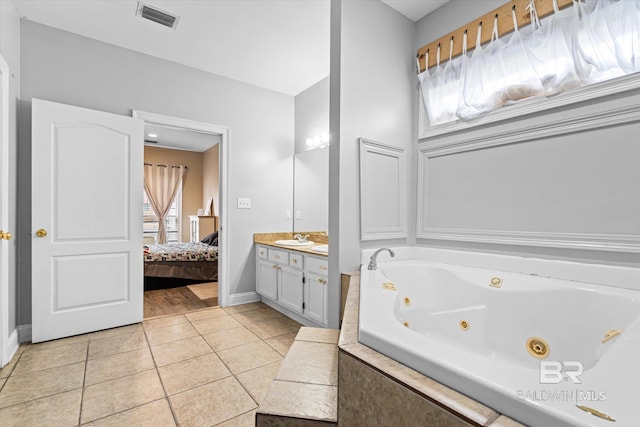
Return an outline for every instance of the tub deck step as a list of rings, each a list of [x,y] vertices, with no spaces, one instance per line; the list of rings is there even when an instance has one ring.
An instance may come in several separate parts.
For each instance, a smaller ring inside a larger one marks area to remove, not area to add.
[[[338,344],[339,330],[307,327],[301,327],[276,376],[256,412],[256,426],[290,425],[303,426],[337,425]]]

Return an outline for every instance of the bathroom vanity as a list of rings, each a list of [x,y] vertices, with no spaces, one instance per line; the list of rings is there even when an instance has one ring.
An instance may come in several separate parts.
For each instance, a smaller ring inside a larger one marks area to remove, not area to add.
[[[275,244],[275,240],[264,237],[266,235],[257,235],[253,238],[256,243],[256,292],[261,295],[265,303],[282,312],[288,316],[306,325],[327,327],[327,320],[328,259],[326,254],[313,251],[312,245],[293,248]]]

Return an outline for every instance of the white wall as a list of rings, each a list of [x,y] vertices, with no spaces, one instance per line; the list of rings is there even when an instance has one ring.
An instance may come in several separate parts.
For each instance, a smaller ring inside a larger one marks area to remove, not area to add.
[[[229,294],[255,291],[255,267],[252,235],[256,232],[271,232],[290,228],[281,213],[292,205],[292,162],[294,130],[294,97],[267,90],[38,24],[21,20],[22,98],[27,105],[34,97],[128,116],[136,109],[230,127],[229,154],[229,228],[229,253],[225,254],[230,263]],[[26,258],[20,267],[25,276],[21,284],[20,323],[30,324],[30,266]],[[29,182],[29,157],[25,156],[20,159],[20,179]],[[237,210],[235,201],[238,196],[252,198],[252,210]],[[30,203],[23,203],[20,208],[25,217],[29,217]],[[25,256],[31,251],[25,239]],[[20,228],[27,232],[29,225]],[[28,138],[20,143],[28,145]]]
[[[16,165],[17,151],[17,101],[20,96],[20,20],[12,1],[0,1],[0,52],[10,68],[11,76],[9,93],[10,97],[9,154],[9,230],[15,237],[17,234],[16,214],[17,198],[17,169]],[[17,266],[17,239],[15,238],[8,242],[9,252],[9,334],[15,330],[17,324],[17,305],[18,297],[16,264]]]
[[[334,138],[330,147],[330,214],[329,233],[331,245],[330,256],[331,279],[329,312],[331,317],[337,313],[339,305],[339,272],[348,272],[358,269],[360,262],[360,248],[365,247],[376,247],[414,243],[412,238],[389,241],[376,241],[360,242],[359,207],[359,137],[406,149],[407,153],[415,151],[416,138],[414,110],[416,91],[414,36],[414,23],[379,1],[340,0],[332,2],[331,129],[332,137],[339,128],[339,138]],[[408,224],[415,224],[415,209],[408,210]],[[410,178],[406,184],[411,189],[415,189],[415,180]],[[407,176],[414,177],[413,161]],[[340,13],[340,27],[336,29],[338,9]],[[334,246],[336,231],[339,236],[338,243]],[[414,227],[410,227],[409,235],[414,235]],[[334,115],[335,110],[339,111],[339,118]],[[335,97],[339,88],[339,98]]]

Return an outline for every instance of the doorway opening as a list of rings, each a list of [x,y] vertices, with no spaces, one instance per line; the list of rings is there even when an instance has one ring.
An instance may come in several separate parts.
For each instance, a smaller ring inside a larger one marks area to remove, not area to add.
[[[225,197],[228,189],[226,161],[228,129],[222,126],[134,110],[132,116],[143,119],[145,126],[145,169],[186,166],[179,189],[165,220],[167,244],[159,244],[157,217],[148,204],[153,196],[144,189],[145,211],[144,237],[145,245],[145,277],[144,318],[183,313],[210,307],[227,305],[228,289],[226,282],[226,249],[227,236],[222,231],[225,227],[227,219]]]

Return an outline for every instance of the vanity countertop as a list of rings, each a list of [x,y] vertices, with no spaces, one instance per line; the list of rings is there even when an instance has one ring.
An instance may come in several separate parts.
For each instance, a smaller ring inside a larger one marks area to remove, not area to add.
[[[328,253],[319,252],[311,250],[312,247],[318,245],[328,244],[328,237],[326,232],[302,232],[298,233],[288,232],[282,232],[278,233],[254,233],[254,243],[278,248],[327,257]],[[298,247],[296,246],[286,246],[275,244],[275,241],[280,240],[288,240],[293,239],[294,234],[309,235],[308,240],[313,241],[315,245]]]

